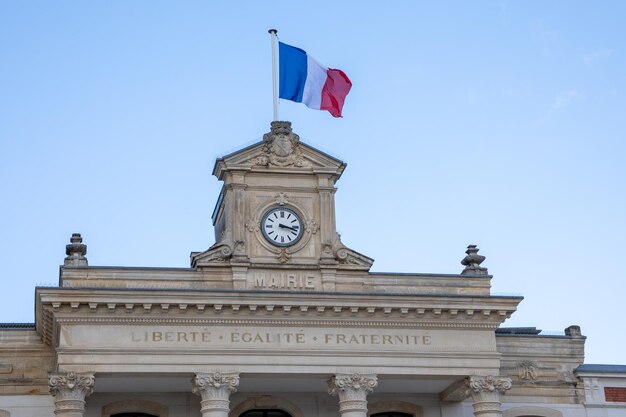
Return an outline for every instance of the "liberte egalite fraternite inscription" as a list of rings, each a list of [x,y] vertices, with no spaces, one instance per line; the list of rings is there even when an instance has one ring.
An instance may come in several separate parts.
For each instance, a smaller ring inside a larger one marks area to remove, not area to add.
[[[153,349],[221,350],[236,349],[260,350],[275,349],[298,350],[321,349],[340,351],[361,350],[380,350],[406,352],[457,352],[461,350],[470,350],[476,352],[491,352],[493,348],[484,337],[484,333],[489,331],[410,328],[401,328],[317,326],[306,327],[289,325],[279,327],[233,323],[229,325],[102,325],[97,328],[91,326],[67,325],[61,333],[60,348],[81,348],[88,345],[104,348]]]
[[[235,329],[224,334],[217,333],[210,331],[148,331],[132,332],[131,337],[132,342],[157,344],[173,343],[232,344],[239,345],[243,344],[252,345],[281,345],[304,344],[315,344],[343,346],[348,345],[352,346],[361,345],[402,346],[427,346],[433,343],[432,336],[425,332],[417,332],[409,334],[360,332],[351,334],[347,333],[326,332],[319,335],[315,334],[309,334],[303,330],[293,332],[285,331],[251,331]]]

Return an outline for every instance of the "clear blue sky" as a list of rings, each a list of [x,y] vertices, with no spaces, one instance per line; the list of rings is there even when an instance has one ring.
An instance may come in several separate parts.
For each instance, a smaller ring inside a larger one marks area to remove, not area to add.
[[[302,140],[349,163],[337,186],[337,224],[345,244],[375,259],[373,271],[459,273],[466,245],[476,243],[487,258],[494,294],[523,294],[526,298],[507,326],[532,326],[558,332],[577,323],[587,337],[587,363],[626,363],[623,325],[626,272],[624,249],[626,230],[626,3],[620,1],[330,2],[304,6],[301,2],[4,1],[0,9],[0,322],[32,322],[35,285],[55,285],[71,232],[84,234],[90,265],[188,266],[189,252],[206,250],[214,241],[210,218],[221,184],[210,175],[215,158],[260,140],[272,119],[269,27],[277,27],[281,41],[303,48],[323,64],[344,70],[354,83],[341,120],[288,101],[280,104],[280,119],[290,120]],[[374,220],[384,212],[396,219],[393,231]]]

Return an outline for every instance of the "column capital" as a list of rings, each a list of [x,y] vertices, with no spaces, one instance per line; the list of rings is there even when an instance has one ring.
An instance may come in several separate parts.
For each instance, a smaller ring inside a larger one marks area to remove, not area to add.
[[[224,416],[228,416],[230,403],[229,398],[230,394],[236,393],[239,382],[239,373],[232,373],[213,372],[209,373],[197,373],[192,380],[192,393],[202,396],[201,409],[203,417]]]
[[[511,378],[501,377],[488,376],[484,377],[480,376],[471,376],[468,381],[470,392],[492,392],[496,391],[502,393],[512,388],[512,382]]]
[[[193,392],[200,395],[202,391],[209,390],[225,390],[229,393],[236,393],[239,382],[239,373],[229,373],[213,372],[211,373],[197,373],[193,380]]]
[[[377,379],[376,375],[362,375],[356,373],[352,374],[335,374],[328,382],[329,387],[328,391],[331,396],[339,395],[346,392],[362,392],[366,395],[372,392],[377,385]]]
[[[333,396],[337,395],[339,399],[340,414],[345,417],[360,416],[367,416],[367,395],[373,392],[373,390],[377,385],[377,376],[372,374],[366,375],[355,374],[335,374],[328,382],[328,393]]]
[[[467,380],[468,388],[473,400],[474,415],[484,417],[498,417],[502,416],[500,394],[512,388],[512,382],[510,378],[489,376],[484,377],[480,376],[472,376]]]
[[[90,373],[60,372],[49,373],[49,388],[51,393],[55,398],[55,414],[60,415],[72,415],[76,414],[81,415],[84,413],[85,403],[85,398],[92,394],[95,381],[94,374]]]

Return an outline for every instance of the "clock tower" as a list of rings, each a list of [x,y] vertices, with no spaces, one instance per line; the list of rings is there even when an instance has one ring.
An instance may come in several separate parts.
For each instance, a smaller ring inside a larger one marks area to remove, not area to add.
[[[290,122],[274,121],[271,125],[271,131],[263,136],[263,141],[218,159],[212,173],[224,183],[212,217],[215,230],[215,244],[206,251],[191,254],[191,267],[201,270],[223,269],[226,274],[231,269],[234,289],[257,289],[271,285],[273,289],[335,290],[337,276],[350,271],[369,271],[374,260],[343,245],[336,230],[334,195],[336,190],[335,185],[346,167],[345,163],[302,142],[297,134],[293,133]]]

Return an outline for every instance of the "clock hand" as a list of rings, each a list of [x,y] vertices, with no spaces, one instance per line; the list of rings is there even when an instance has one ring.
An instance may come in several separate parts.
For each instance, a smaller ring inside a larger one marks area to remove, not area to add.
[[[281,223],[279,223],[279,227],[284,228],[286,228],[296,232],[299,231],[293,227],[285,225]]]

